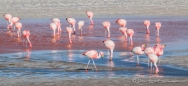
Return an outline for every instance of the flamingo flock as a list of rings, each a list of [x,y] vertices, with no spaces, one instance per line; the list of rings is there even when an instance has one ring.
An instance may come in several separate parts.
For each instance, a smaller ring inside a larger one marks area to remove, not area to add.
[[[164,52],[164,47],[167,45],[157,44],[153,47],[147,47],[146,44],[142,44],[141,46],[134,47],[131,52],[135,54],[136,54],[137,60],[137,65],[141,65],[139,63],[139,57],[138,55],[146,54],[148,58],[148,67],[150,64],[151,68],[153,63],[155,68],[155,73],[158,73],[159,71],[157,64],[158,59],[159,61],[159,56],[162,56]],[[117,19],[115,22],[120,26],[119,29],[119,30],[122,34],[122,38],[124,35],[124,40],[125,42],[128,41],[130,46],[132,47],[134,45],[133,42],[133,37],[135,33],[134,29],[126,28],[127,22],[125,19]],[[3,15],[5,19],[6,21],[7,19],[7,27],[8,31],[14,31],[16,27],[17,29],[17,34],[18,38],[21,37],[21,32],[22,24],[19,17],[12,17],[12,15],[10,14],[5,14]],[[115,47],[115,43],[114,41],[110,39],[110,27],[111,25],[109,21],[105,21],[101,23],[104,27],[105,31],[105,37],[109,38],[108,39],[103,41],[104,46],[107,48],[110,53],[110,60],[113,60],[113,54]],[[88,65],[87,63],[86,72],[88,69],[88,67],[90,63],[90,60],[92,60],[96,70],[97,72],[98,70],[95,64],[94,59],[99,59],[104,57],[104,53],[102,51],[98,52],[97,50],[89,50],[81,54],[89,58]],[[70,27],[66,27],[66,30],[68,34],[69,44],[72,44],[72,32],[74,36],[75,34],[76,36],[76,29],[75,24],[76,26],[76,21],[75,19],[71,17],[67,17],[66,20],[70,25]],[[56,18],[52,18],[51,20],[50,27],[52,30],[52,37],[54,37],[54,38],[62,32],[60,19]],[[30,33],[31,32],[27,30],[23,30],[22,34],[25,39],[24,41],[24,45],[30,44],[29,45],[31,48],[32,46],[31,42],[29,39]],[[93,12],[91,11],[86,11],[86,15],[88,16],[90,25],[94,25],[93,16]],[[144,26],[146,26],[146,34],[150,34],[150,28],[149,30],[150,22],[149,20],[145,20],[144,22]],[[78,29],[80,32],[80,36],[82,36],[82,29],[85,23],[84,21],[78,21]],[[155,24],[156,30],[156,36],[159,37],[159,31],[161,27],[161,23],[160,22],[156,22]],[[129,37],[129,40],[126,39]]]

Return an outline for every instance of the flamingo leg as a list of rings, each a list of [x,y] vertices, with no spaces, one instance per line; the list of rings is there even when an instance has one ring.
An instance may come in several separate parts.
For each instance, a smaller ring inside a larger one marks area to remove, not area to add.
[[[90,58],[89,60],[85,71],[87,71],[89,63],[90,63]]]
[[[96,68],[94,60],[92,59],[94,65],[96,70],[97,73],[98,71],[98,69]]]
[[[111,49],[110,52],[110,60],[112,60],[113,56],[113,49]]]
[[[139,58],[137,54],[137,66],[139,66]]]

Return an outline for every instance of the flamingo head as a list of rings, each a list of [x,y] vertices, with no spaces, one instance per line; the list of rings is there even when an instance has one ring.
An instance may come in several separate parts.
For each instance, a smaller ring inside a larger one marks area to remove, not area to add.
[[[142,51],[144,51],[146,46],[148,46],[146,44],[142,44],[141,48],[142,46]]]
[[[101,51],[99,53],[103,59],[104,56],[104,53]]]
[[[9,24],[7,27],[7,29],[11,29],[12,28],[12,24]]]

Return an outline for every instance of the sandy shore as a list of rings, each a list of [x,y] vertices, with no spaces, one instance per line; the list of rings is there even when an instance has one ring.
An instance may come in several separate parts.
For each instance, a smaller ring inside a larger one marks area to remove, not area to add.
[[[24,1],[18,0],[1,0],[0,11],[1,9],[0,15],[7,13],[15,14],[12,16],[18,16],[21,18],[37,18],[46,17],[50,18],[57,17],[63,18],[68,17],[86,17],[85,11],[87,10],[91,10],[93,11],[95,16],[100,17],[105,17],[105,15],[112,16],[120,15],[127,16],[177,16],[187,16],[188,12],[185,10],[188,10],[187,1],[188,0],[180,0],[182,1],[176,0],[157,0],[153,1],[149,0],[141,0],[137,1],[123,0],[125,1],[119,0],[109,0],[111,1],[102,0],[98,1],[98,0],[87,1],[79,0],[68,0],[70,1],[64,0],[49,0],[51,1],[41,0]]]

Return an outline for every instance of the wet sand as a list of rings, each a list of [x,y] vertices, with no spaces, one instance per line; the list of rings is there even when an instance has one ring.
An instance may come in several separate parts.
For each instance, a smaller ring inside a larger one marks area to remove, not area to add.
[[[26,1],[14,0],[8,1],[2,0],[0,8],[1,10],[0,15],[3,15],[5,13],[10,13],[14,16],[19,16],[23,25],[22,30],[26,29],[30,30],[31,34],[30,39],[33,45],[33,48],[29,48],[28,46],[23,46],[22,42],[23,38],[17,38],[15,32],[11,38],[11,35],[6,33],[6,23],[2,17],[0,28],[0,52],[1,54],[5,53],[22,52],[41,50],[87,50],[89,49],[106,50],[102,42],[105,38],[103,33],[104,29],[101,24],[103,20],[108,20],[112,22],[111,31],[111,39],[115,41],[116,44],[115,51],[129,51],[133,48],[128,45],[128,42],[123,42],[121,38],[121,33],[117,29],[120,27],[113,21],[120,17],[126,18],[128,22],[127,27],[130,28],[134,28],[136,32],[134,40],[134,46],[138,46],[144,43],[151,45],[160,42],[162,43],[174,41],[178,41],[179,39],[187,41],[188,34],[187,33],[187,27],[188,21],[185,19],[188,13],[188,8],[186,0],[160,0],[150,1],[148,0],[130,1],[127,0],[123,2],[121,1],[99,1],[95,0],[82,2],[82,0],[64,1],[65,0],[46,1],[42,0]],[[0,80],[3,83],[0,83],[1,86],[19,86],[23,85],[40,86],[53,85],[62,86],[89,86],[87,85],[96,86],[106,86],[104,85],[113,86],[119,86],[142,85],[140,86],[149,85],[159,86],[163,85],[168,86],[174,85],[187,86],[188,81],[185,83],[164,83],[160,84],[156,83],[133,83],[131,78],[92,78],[86,79],[74,78],[44,77],[30,76],[28,77],[1,77]],[[56,62],[52,61],[50,62],[42,63],[31,61],[25,61],[21,63],[17,62],[0,62],[0,68],[4,68],[11,67],[15,68],[19,67],[32,68],[37,68],[41,69],[46,68],[58,68],[63,71],[69,72],[83,72],[83,68],[85,68],[85,64],[70,62]],[[68,44],[68,35],[65,30],[65,26],[69,26],[65,19],[65,18],[70,16],[78,19],[76,20],[83,20],[87,22],[83,29],[83,37],[79,36],[79,32],[76,32],[76,36],[73,35],[73,44],[71,45]],[[161,59],[161,64],[173,65],[188,68],[186,56],[178,55],[180,56],[166,56]],[[58,35],[56,38],[52,38],[52,31],[49,27],[50,19],[54,17],[60,17],[63,31],[59,37]],[[103,71],[104,70],[118,71],[125,70],[142,70],[142,68],[128,68],[97,66],[98,69]],[[91,10],[95,13],[94,21],[97,23],[93,26],[88,25],[88,20],[85,14],[85,10]],[[153,26],[150,27],[152,34],[149,36],[145,35],[145,30],[142,22],[146,19],[151,20]],[[162,28],[160,34],[162,34],[160,38],[156,38],[153,34],[155,33],[154,24],[157,20],[162,22]],[[162,78],[144,77],[144,79],[156,79],[179,80],[187,80],[187,78]],[[183,52],[187,52],[186,49],[179,51],[176,50],[172,53]],[[94,71],[94,67],[90,66],[93,71]],[[168,30],[172,28],[174,30]]]

